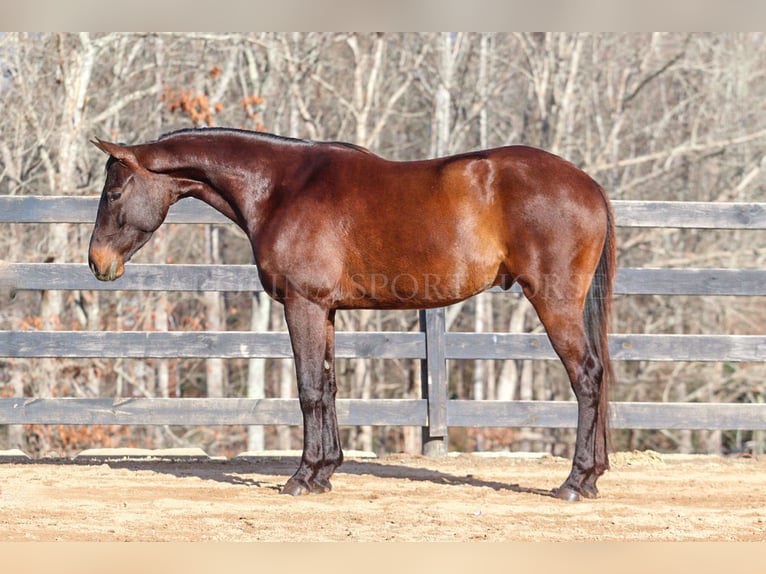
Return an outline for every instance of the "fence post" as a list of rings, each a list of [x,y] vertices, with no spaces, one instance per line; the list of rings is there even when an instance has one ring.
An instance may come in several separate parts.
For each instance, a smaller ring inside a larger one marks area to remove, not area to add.
[[[427,400],[428,418],[427,426],[422,427],[422,450],[424,455],[433,457],[446,456],[448,449],[448,436],[446,416],[447,404],[446,326],[444,307],[435,309],[421,310],[419,314],[420,331],[424,333],[425,339],[426,358],[421,361],[421,396]]]

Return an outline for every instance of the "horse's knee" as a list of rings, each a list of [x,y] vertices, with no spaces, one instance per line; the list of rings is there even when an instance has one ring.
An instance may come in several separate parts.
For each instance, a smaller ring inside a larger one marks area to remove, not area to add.
[[[312,409],[322,405],[323,398],[323,393],[321,389],[318,389],[309,387],[299,388],[299,401],[302,409]]]

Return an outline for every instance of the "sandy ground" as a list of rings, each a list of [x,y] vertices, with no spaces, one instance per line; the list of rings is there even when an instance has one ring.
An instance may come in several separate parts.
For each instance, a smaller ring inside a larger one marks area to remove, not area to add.
[[[612,454],[612,469],[599,482],[602,495],[598,500],[569,503],[549,497],[549,490],[564,481],[571,462],[557,457],[521,458],[462,455],[438,459],[408,456],[348,460],[334,476],[332,493],[294,498],[277,493],[297,465],[297,459],[275,457],[220,460],[120,460],[0,462],[0,541],[519,541],[684,540],[766,541],[766,457],[734,459],[662,456],[652,452]]]

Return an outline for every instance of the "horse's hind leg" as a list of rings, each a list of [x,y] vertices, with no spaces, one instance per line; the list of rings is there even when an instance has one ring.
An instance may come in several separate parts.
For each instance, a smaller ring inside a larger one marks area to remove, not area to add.
[[[607,468],[605,421],[599,421],[599,405],[603,367],[596,353],[591,349],[586,336],[583,314],[584,293],[580,296],[572,293],[572,297],[533,295],[528,285],[524,290],[537,312],[555,349],[565,368],[578,403],[578,414],[576,444],[571,473],[561,486],[554,491],[557,496],[566,500],[578,500],[581,496],[592,498],[597,496],[596,480]]]

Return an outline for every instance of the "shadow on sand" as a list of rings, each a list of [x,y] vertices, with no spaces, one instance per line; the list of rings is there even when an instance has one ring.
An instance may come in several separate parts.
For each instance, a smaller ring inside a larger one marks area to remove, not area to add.
[[[178,477],[196,477],[200,479],[251,487],[279,490],[281,484],[254,479],[251,474],[289,477],[299,465],[299,457],[268,457],[268,458],[191,461],[139,460],[112,460],[104,461],[110,468],[137,471],[148,470]],[[538,488],[527,487],[516,484],[480,479],[470,474],[460,476],[431,469],[401,465],[382,464],[371,460],[348,460],[335,472],[336,476],[345,474],[354,475],[368,475],[391,480],[401,480],[420,481],[449,486],[462,486],[487,487],[499,491],[508,491],[555,498],[552,491]]]

